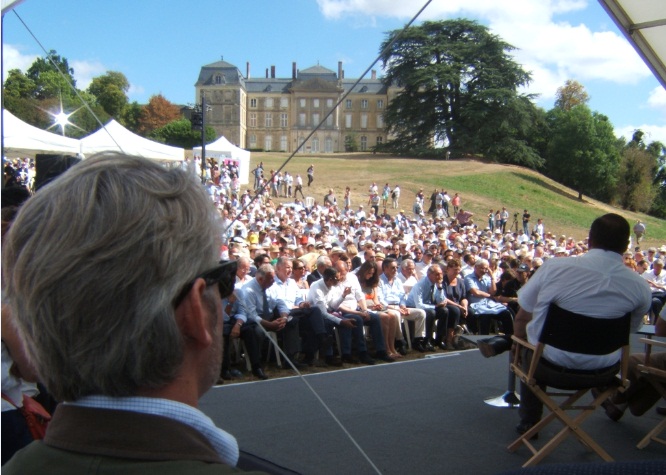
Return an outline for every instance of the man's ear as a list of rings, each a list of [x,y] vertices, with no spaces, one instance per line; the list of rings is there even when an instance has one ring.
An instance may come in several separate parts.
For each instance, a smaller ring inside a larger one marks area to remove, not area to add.
[[[190,291],[176,311],[176,316],[180,330],[187,344],[192,344],[205,347],[209,346],[213,342],[212,329],[210,323],[213,317],[210,306],[206,301],[207,297],[204,294],[207,288],[205,280],[199,277],[195,281]]]

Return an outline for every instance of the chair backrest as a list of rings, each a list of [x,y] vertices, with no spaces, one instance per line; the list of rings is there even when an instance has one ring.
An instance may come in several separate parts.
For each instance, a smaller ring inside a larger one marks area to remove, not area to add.
[[[309,196],[305,198],[305,205],[307,208],[311,208],[314,204],[315,199],[312,197]]]
[[[594,318],[565,310],[551,302],[539,339],[541,343],[569,352],[591,355],[604,355],[609,354],[624,346],[629,344],[631,312],[616,318]]]

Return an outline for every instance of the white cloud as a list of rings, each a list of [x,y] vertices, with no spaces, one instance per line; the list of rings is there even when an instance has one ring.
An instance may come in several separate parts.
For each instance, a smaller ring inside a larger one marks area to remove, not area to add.
[[[131,101],[132,100],[144,99],[145,92],[145,88],[143,86],[130,83],[129,89],[127,94]]]
[[[658,86],[650,92],[650,94],[647,103],[649,107],[662,111],[666,110],[666,90],[662,86]]]
[[[624,137],[627,141],[631,139],[635,130],[640,129],[644,134],[644,142],[648,143],[656,141],[666,144],[666,125],[661,126],[657,125],[641,124],[643,125],[630,125],[614,129],[617,137]]]
[[[9,44],[3,44],[3,51],[2,60],[5,73],[13,69],[18,69],[24,72],[27,70],[38,57],[38,55],[30,55],[21,53],[21,47]]]
[[[584,24],[573,25],[560,20],[559,15],[585,10],[590,0],[475,0],[434,0],[425,10],[419,20],[434,20],[458,17],[471,17],[488,24],[491,31],[519,50],[514,52],[515,59],[527,70],[532,72],[533,80],[527,91],[540,95],[542,99],[553,99],[558,88],[568,79],[576,79],[584,85],[586,81],[600,80],[621,84],[634,84],[651,75],[649,70],[624,38],[612,31],[593,31]],[[390,0],[317,0],[323,16],[332,19],[338,19],[344,16],[371,16],[407,19],[414,15],[419,4],[415,6],[413,2],[397,2]]]
[[[88,87],[93,78],[105,73],[107,69],[102,63],[95,61],[89,61],[73,60],[69,62],[70,67],[74,69],[74,76],[77,82],[77,88],[84,90]],[[43,55],[31,54],[22,54],[20,46],[5,44],[3,47],[3,56],[2,54],[3,67],[6,72],[13,69],[19,69],[25,73],[36,59]]]
[[[70,67],[74,69],[74,76],[76,80],[76,85],[78,89],[83,90],[87,89],[93,78],[102,75],[108,70],[101,62],[94,61],[73,60],[69,62]]]

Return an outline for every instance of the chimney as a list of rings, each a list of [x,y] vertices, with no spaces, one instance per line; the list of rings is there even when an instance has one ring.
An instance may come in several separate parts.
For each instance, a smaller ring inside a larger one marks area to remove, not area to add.
[[[342,74],[342,61],[338,61],[338,78],[339,80],[343,78]]]
[[[377,76],[376,78],[376,70],[372,70],[371,73],[371,78],[372,80],[376,80]]]
[[[268,78],[269,78],[269,70],[270,69],[266,68],[265,77]]]
[[[249,79],[250,77],[250,61],[246,62],[246,78]]]
[[[275,67],[273,64],[271,67],[271,78],[274,79],[275,77]]]
[[[297,69],[296,62],[292,62],[292,79],[295,80],[296,78],[297,73]]]

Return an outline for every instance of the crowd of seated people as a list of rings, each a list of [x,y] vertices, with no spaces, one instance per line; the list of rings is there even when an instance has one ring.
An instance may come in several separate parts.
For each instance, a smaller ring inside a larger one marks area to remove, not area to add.
[[[297,268],[298,275],[288,276],[301,283],[292,290],[297,295],[282,312],[288,317],[296,310],[304,313],[302,306],[308,303],[306,291],[331,267],[338,269],[340,280],[362,282],[347,297],[346,317],[361,316],[365,326],[370,319],[378,319],[378,330],[372,330],[373,337],[381,343],[375,347],[382,359],[397,359],[410,348],[420,351],[451,350],[462,347],[459,338],[460,333],[497,334],[507,342],[511,335],[513,318],[518,310],[517,292],[547,259],[584,255],[588,249],[587,239],[577,240],[570,236],[554,234],[540,228],[540,234],[528,234],[516,227],[517,232],[503,232],[505,226],[479,227],[471,218],[465,223],[441,213],[413,214],[398,210],[390,216],[385,209],[379,216],[372,207],[360,213],[352,208],[348,199],[344,208],[330,202],[307,207],[297,199],[294,203],[276,204],[263,198],[242,209],[231,206],[229,201],[221,200],[219,209],[226,224],[222,257],[241,259],[240,274],[246,267],[246,259],[254,262],[250,275],[264,262],[276,264],[278,258],[291,260],[292,270]],[[290,331],[290,356],[302,355],[305,359],[295,359],[295,363],[319,365],[338,361],[331,358],[331,336],[337,324],[333,317],[342,314],[338,308],[320,308],[314,327],[310,326],[309,317],[297,316],[288,321],[303,321],[305,327]],[[628,263],[647,279],[653,290],[652,317],[658,315],[666,298],[666,273],[663,269],[666,246],[631,253]],[[427,277],[432,266],[437,264],[439,302],[428,303],[433,309],[420,308],[409,298],[412,290]],[[271,303],[271,318],[278,318],[277,303]],[[239,288],[248,283],[248,276],[239,276]],[[503,350],[501,344],[498,350],[484,351],[484,355],[491,356]],[[313,331],[320,332],[319,336],[307,334]]]

